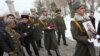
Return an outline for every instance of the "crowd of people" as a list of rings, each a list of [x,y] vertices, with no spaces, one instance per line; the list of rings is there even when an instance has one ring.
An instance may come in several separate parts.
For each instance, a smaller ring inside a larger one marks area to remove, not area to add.
[[[48,55],[51,55],[52,56],[52,54],[50,50],[54,50],[57,56],[61,56],[59,50],[60,41],[61,37],[63,40],[63,44],[66,46],[68,46],[68,45],[66,41],[65,32],[66,28],[64,20],[64,18],[65,17],[61,16],[61,11],[62,10],[58,9],[55,11],[56,15],[54,18],[52,17],[48,14],[48,10],[46,9],[47,8],[43,9],[41,14],[40,16],[36,14],[36,10],[34,9],[30,9],[30,13],[31,11],[30,15],[27,11],[24,11],[20,16],[16,11],[15,15],[11,14],[9,14],[5,16],[0,16],[0,56],[3,56],[4,51],[5,52],[9,54],[9,56],[25,56],[25,54],[23,48],[24,46],[29,56],[32,56],[32,53],[30,49],[30,44],[31,44],[34,50],[34,52],[36,56],[40,56],[39,51],[40,50],[42,49],[40,48],[45,48],[47,51]],[[44,45],[42,45],[42,41],[40,40],[44,39]],[[58,34],[58,39],[55,37],[57,37],[56,34]],[[44,46],[46,47],[43,47]]]
[[[63,44],[66,46],[68,46],[68,43],[66,42],[65,31],[67,29],[65,25],[64,17],[61,15],[61,11],[62,10],[58,9],[54,12],[56,13],[55,17],[51,17],[49,14],[47,9],[45,9],[47,8],[43,9],[41,14],[40,16],[36,14],[36,10],[34,9],[30,9],[30,14],[26,12],[23,12],[20,16],[16,11],[15,15],[11,14],[5,15],[7,16],[0,15],[0,56],[4,56],[3,55],[4,52],[8,53],[9,56],[25,56],[25,53],[23,49],[24,46],[29,56],[32,56],[32,53],[30,49],[30,44],[31,44],[34,50],[35,55],[38,56],[42,56],[39,54],[39,50],[41,50],[41,48],[45,48],[47,51],[48,55],[52,56],[52,54],[50,50],[54,50],[57,56],[62,56],[59,51],[60,40],[62,37],[63,41]],[[73,5],[74,7],[75,13],[74,20],[71,21],[71,31],[73,38],[74,39],[75,39],[77,43],[76,46],[74,56],[96,56],[96,54],[94,46],[93,41],[92,41],[95,37],[90,39],[88,35],[87,34],[86,30],[85,30],[83,25],[81,24],[87,19],[89,19],[92,23],[95,29],[95,20],[93,16],[94,14],[94,13],[92,10],[89,17],[88,18],[86,14],[85,16],[85,5],[82,4],[78,2]],[[42,40],[41,42],[42,38],[44,42],[44,45],[42,45]],[[99,30],[97,34],[100,34]],[[100,40],[98,37],[98,41],[100,42]]]

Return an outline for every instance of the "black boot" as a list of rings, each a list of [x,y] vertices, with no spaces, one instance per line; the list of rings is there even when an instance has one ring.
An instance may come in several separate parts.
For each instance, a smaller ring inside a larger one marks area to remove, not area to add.
[[[59,49],[56,49],[55,51],[57,56],[61,56],[60,55]]]
[[[66,46],[68,46],[68,44],[63,44]]]
[[[29,56],[32,56],[32,54],[29,54]]]
[[[48,50],[48,55],[52,56],[52,54],[50,50]]]

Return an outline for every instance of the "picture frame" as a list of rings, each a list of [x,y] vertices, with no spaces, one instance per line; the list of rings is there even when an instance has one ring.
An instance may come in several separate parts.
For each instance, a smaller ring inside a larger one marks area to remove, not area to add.
[[[83,22],[83,25],[87,33],[89,38],[95,38],[96,36],[96,31],[94,27],[93,26],[91,21],[85,21],[87,22]]]

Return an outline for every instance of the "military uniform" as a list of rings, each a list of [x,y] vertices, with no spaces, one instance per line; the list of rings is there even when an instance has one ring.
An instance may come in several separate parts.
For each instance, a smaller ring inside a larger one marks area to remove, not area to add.
[[[71,33],[72,33],[72,37],[73,37],[73,39],[75,39],[77,43],[76,45],[74,56],[96,56],[96,53],[95,53],[94,43],[93,43],[94,41],[92,41],[92,39],[94,40],[94,39],[88,36],[87,32],[86,32],[85,26],[83,26],[83,23],[90,20],[89,17],[87,15],[85,15],[85,4],[83,4],[79,2],[75,2],[73,5],[76,12],[73,21],[71,21]],[[83,9],[81,9],[82,7]],[[94,38],[95,38],[95,37]]]
[[[87,16],[83,15],[84,16],[81,16],[77,13],[75,13],[75,16],[73,21],[71,21],[71,32],[73,37],[76,41],[77,42],[74,56],[96,56],[95,53],[94,45],[92,41],[91,43],[88,41],[89,37],[86,32],[84,27],[82,23],[87,20],[84,19],[85,17],[88,21],[89,20]],[[76,24],[77,21],[78,24]],[[84,17],[84,18],[83,18],[83,17]]]
[[[44,43],[46,50],[48,50],[49,55],[50,53],[49,54],[50,50],[55,50],[57,54],[57,56],[60,56],[58,48],[57,40],[55,32],[55,29],[48,29],[49,26],[50,28],[50,24],[54,21],[50,18],[52,17],[47,16],[43,16],[43,15],[39,18],[41,21],[41,26],[44,31]]]
[[[12,52],[16,49],[15,48],[13,44],[13,42],[10,35],[4,30],[6,29],[0,29],[0,56],[3,56],[3,52],[7,52],[7,53]]]
[[[16,56],[23,56],[23,53],[21,44],[19,38],[21,37],[20,34],[17,33],[14,29],[10,29],[6,27],[5,30],[8,32],[12,39],[14,43],[15,44],[13,44],[15,48],[14,53],[15,51]]]
[[[30,43],[31,43],[34,49],[36,55],[39,56],[39,53],[36,46],[34,41],[33,40],[33,31],[32,24],[30,22],[26,23],[20,22],[22,23],[19,23],[17,27],[19,28],[18,32],[20,33],[23,39],[25,47],[27,51],[30,56],[32,55],[32,53],[30,49]],[[27,36],[24,36],[23,33],[27,33]]]
[[[3,16],[2,18],[0,14],[0,56],[3,56],[4,51],[5,52],[10,53],[8,52],[13,52],[15,48],[14,48],[12,40],[10,37],[10,35],[6,32],[4,28],[5,28],[5,24],[3,18]]]
[[[57,28],[58,40],[58,44],[60,44],[60,39],[62,35],[63,42],[65,46],[67,44],[66,41],[65,33],[66,27],[64,20],[64,17],[62,16],[56,16],[55,19],[55,21]]]
[[[36,42],[38,47],[41,48],[42,46],[41,42],[42,36],[42,31],[40,27],[40,25],[39,16],[37,15],[35,16],[31,16],[30,18],[32,19],[33,23],[32,22],[33,26],[33,37]]]

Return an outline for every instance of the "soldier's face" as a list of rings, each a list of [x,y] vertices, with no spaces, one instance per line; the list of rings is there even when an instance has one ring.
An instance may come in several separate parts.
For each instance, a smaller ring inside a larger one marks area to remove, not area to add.
[[[14,21],[10,23],[10,27],[13,28],[17,27],[16,26],[16,23]]]
[[[76,12],[79,13],[77,14],[84,15],[85,11],[85,7],[83,6],[82,6],[78,8],[77,7]]]
[[[23,18],[23,22],[26,23],[28,22],[28,19],[27,18]]]
[[[90,13],[90,16],[93,17],[94,15],[94,13]]]
[[[48,14],[48,11],[44,11],[43,14],[45,16],[49,15]]]
[[[34,9],[30,9],[31,13],[35,13],[37,11]]]
[[[61,16],[61,12],[59,12],[58,11],[57,16]]]
[[[11,19],[16,19],[12,16],[9,16],[6,18]]]

